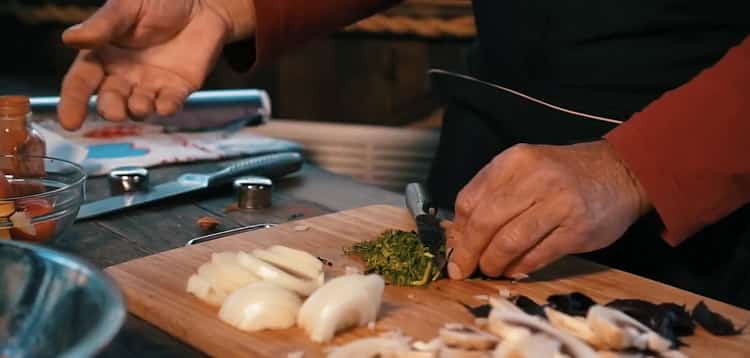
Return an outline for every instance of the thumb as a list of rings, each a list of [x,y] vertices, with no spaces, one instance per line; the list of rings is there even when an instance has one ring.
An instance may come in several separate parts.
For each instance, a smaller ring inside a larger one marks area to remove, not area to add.
[[[89,49],[101,47],[116,39],[129,31],[136,22],[139,10],[141,6],[142,0],[109,0],[89,18],[83,22],[67,29],[62,35],[64,44],[81,49]]]

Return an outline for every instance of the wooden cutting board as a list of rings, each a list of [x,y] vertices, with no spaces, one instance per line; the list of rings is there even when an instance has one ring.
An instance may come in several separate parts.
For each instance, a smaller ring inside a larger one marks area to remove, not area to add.
[[[373,239],[383,230],[393,228],[412,230],[414,225],[406,210],[389,206],[371,206],[293,222],[270,229],[246,233],[189,247],[177,249],[110,267],[106,270],[117,282],[125,294],[129,311],[212,356],[227,357],[243,356],[284,357],[290,352],[305,351],[305,357],[322,357],[325,346],[310,342],[301,329],[249,333],[238,330],[220,321],[217,316],[218,309],[205,304],[185,291],[186,281],[199,265],[209,260],[212,252],[246,250],[278,244],[304,250],[333,261],[333,266],[327,268],[328,277],[341,274],[346,266],[362,266],[357,261],[342,254],[342,249],[359,241]],[[424,288],[386,287],[381,315],[374,330],[360,328],[338,335],[330,345],[336,345],[389,330],[400,329],[407,335],[424,340],[433,338],[445,322],[473,323],[473,318],[458,301],[473,305],[483,304],[475,295],[496,295],[501,287],[528,296],[542,303],[549,294],[581,291],[603,304],[614,298],[638,298],[656,302],[674,302],[692,307],[702,299],[713,309],[729,317],[739,325],[750,321],[750,312],[652,281],[575,258],[568,258],[533,276],[528,282],[512,283],[508,281],[460,281],[442,280]],[[750,335],[724,338],[712,336],[699,328],[694,336],[684,339],[689,346],[682,350],[693,357],[750,357]],[[309,227],[306,231],[299,231],[302,225]]]

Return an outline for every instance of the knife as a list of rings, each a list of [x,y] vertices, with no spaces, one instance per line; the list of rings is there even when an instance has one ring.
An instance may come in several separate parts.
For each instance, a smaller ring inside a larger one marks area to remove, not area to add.
[[[406,199],[406,205],[415,220],[417,229],[417,234],[420,241],[429,251],[433,256],[433,263],[439,270],[437,271],[441,273],[447,263],[443,248],[446,240],[444,230],[440,224],[440,220],[437,216],[438,209],[431,200],[429,195],[421,183],[409,183],[406,187],[405,193]]]
[[[295,172],[301,168],[303,160],[299,153],[289,152],[264,155],[237,161],[218,171],[206,174],[192,173],[183,174],[175,181],[154,186],[147,191],[130,193],[111,197],[82,205],[77,216],[77,220],[83,220],[160,200],[171,197],[226,184],[236,177],[246,175],[256,175],[268,177],[274,179]]]

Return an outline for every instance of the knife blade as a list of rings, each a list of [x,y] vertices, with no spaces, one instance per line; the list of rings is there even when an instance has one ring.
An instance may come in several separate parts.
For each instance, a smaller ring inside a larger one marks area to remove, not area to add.
[[[437,208],[431,200],[429,195],[421,183],[409,183],[406,187],[406,205],[415,220],[418,238],[433,256],[433,263],[439,270],[437,271],[442,271],[447,263],[446,257],[443,252],[443,248],[445,244],[445,234],[444,230],[440,224],[440,220],[437,216]]]
[[[264,155],[234,162],[218,171],[204,174],[196,173],[186,173],[180,176],[176,181],[157,185],[147,191],[130,193],[111,197],[82,205],[77,216],[77,220],[83,220],[118,211],[139,206],[159,200],[226,184],[236,177],[246,175],[256,175],[268,177],[274,179],[295,172],[301,168],[303,160],[299,153],[290,152]]]

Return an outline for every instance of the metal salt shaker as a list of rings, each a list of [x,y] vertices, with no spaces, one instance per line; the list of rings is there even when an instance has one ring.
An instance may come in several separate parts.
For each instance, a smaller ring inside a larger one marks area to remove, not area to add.
[[[111,195],[117,195],[139,191],[144,191],[148,190],[149,182],[149,173],[147,169],[142,167],[128,166],[130,167],[121,167],[113,169],[108,176]]]
[[[234,181],[234,187],[238,194],[238,206],[242,209],[261,209],[271,207],[273,184],[271,179],[263,177],[253,176],[240,177]]]

